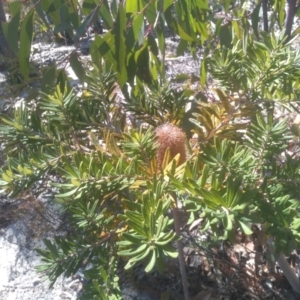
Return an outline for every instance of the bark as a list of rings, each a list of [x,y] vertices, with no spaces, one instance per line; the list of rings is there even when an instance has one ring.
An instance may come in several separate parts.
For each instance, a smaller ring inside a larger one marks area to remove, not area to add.
[[[287,279],[292,287],[294,291],[300,294],[300,288],[299,279],[287,261],[284,255],[281,253],[278,258],[277,261],[278,264]]]
[[[179,264],[180,270],[182,283],[184,294],[185,300],[190,300],[190,295],[189,295],[187,275],[186,273],[184,256],[183,245],[181,240],[177,240],[178,254]],[[174,219],[175,231],[178,236],[181,236],[181,226],[180,213],[176,202],[175,207],[173,207],[173,213]],[[175,196],[175,200],[177,203],[177,199]]]
[[[268,20],[268,16],[267,11],[268,13],[267,9],[268,10],[267,8],[268,0],[262,0],[262,4],[263,16],[263,25],[264,31],[268,32],[269,31]]]
[[[285,31],[285,36],[287,36],[288,40],[290,39],[291,35],[292,27],[295,15],[296,15],[297,8],[296,4],[296,0],[287,0],[288,6],[286,14]]]
[[[283,253],[280,253],[277,259],[277,262],[283,273],[295,292],[299,294],[300,296],[300,284],[299,279],[287,261]],[[266,243],[267,249],[270,253],[275,254],[275,250],[273,244],[273,239],[271,238],[269,238]]]

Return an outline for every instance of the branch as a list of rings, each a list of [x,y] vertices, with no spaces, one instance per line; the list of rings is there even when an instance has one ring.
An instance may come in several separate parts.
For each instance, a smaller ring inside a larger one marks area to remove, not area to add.
[[[294,18],[297,10],[296,1],[297,0],[287,0],[288,6],[286,14],[285,31],[285,36],[287,36],[287,41],[290,39],[292,28]]]
[[[289,264],[286,259],[284,255],[281,253],[277,259],[277,262],[282,271],[292,287],[294,291],[300,294],[300,289],[299,280],[298,278]]]
[[[190,300],[190,297],[188,289],[188,283],[186,271],[185,267],[184,254],[182,241],[180,238],[177,242],[178,254],[179,264],[183,288],[185,300]],[[181,237],[181,228],[180,213],[178,207],[177,197],[173,194],[175,202],[174,206],[172,210],[173,210],[174,221],[175,229],[176,234]]]
[[[268,17],[267,12],[268,14],[267,8],[268,0],[262,0],[262,3],[263,17],[264,31],[268,32],[269,31],[268,24]]]
[[[295,292],[297,292],[299,295],[300,293],[300,285],[299,280],[297,276],[287,261],[283,253],[280,253],[277,259],[277,262],[283,273]],[[275,250],[272,241],[274,239],[270,238],[269,238],[266,243],[267,248],[270,252],[274,254],[275,252]]]

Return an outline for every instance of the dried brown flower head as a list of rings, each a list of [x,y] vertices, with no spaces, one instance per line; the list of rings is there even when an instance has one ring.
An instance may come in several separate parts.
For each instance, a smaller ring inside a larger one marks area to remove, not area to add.
[[[157,127],[156,131],[157,140],[159,147],[157,151],[157,162],[158,170],[161,169],[164,158],[165,153],[168,147],[170,150],[170,159],[173,159],[180,152],[179,165],[182,164],[186,161],[186,148],[185,144],[186,140],[186,136],[184,132],[179,128],[169,123]]]

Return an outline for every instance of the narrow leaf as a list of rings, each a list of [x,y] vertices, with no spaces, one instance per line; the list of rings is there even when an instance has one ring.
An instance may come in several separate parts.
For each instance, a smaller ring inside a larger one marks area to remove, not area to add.
[[[30,54],[32,38],[33,36],[33,24],[34,8],[32,8],[26,15],[23,21],[21,26],[20,37],[20,44],[19,59],[21,71],[24,77],[28,78],[30,70],[29,63]]]

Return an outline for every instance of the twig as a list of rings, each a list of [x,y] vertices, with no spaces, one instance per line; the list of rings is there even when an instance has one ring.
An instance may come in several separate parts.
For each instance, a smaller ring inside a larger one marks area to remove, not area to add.
[[[268,23],[268,12],[267,10],[268,0],[262,0],[262,4],[263,16],[263,22],[264,26],[263,27],[265,32],[269,32]]]
[[[287,36],[287,40],[284,42],[288,42],[291,36],[291,34],[294,18],[296,14],[297,10],[296,0],[287,0],[288,6],[286,13],[285,27],[285,36]]]
[[[190,297],[188,289],[188,284],[185,266],[184,257],[183,246],[182,241],[180,238],[177,242],[178,254],[179,263],[181,276],[183,289],[185,298],[185,300],[190,300]],[[180,214],[178,209],[177,198],[174,194],[173,197],[174,195],[175,204],[173,208],[174,223],[175,227],[175,231],[178,236],[182,236],[181,233],[181,227]]]
[[[277,262],[283,273],[295,292],[297,292],[300,296],[300,287],[299,280],[297,276],[287,261],[283,253],[280,253],[277,259]],[[273,238],[269,238],[266,243],[268,251],[269,251],[274,254],[275,252],[275,250],[273,244]]]

